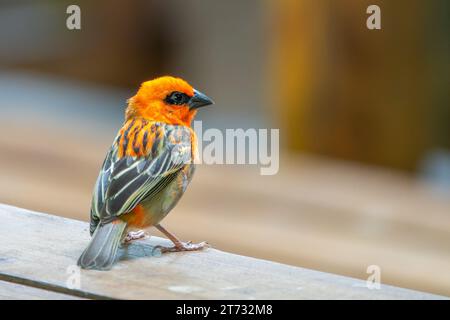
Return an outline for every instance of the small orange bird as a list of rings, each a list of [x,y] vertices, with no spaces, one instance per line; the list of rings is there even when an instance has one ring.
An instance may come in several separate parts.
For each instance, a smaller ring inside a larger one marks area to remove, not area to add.
[[[196,156],[196,135],[191,127],[191,123],[196,114],[198,108],[213,104],[212,100],[205,95],[194,89],[185,81],[179,78],[165,76],[143,83],[135,96],[129,99],[125,114],[125,121],[107,154],[95,186],[92,200],[90,218],[90,231],[92,238],[88,246],[78,260],[78,265],[86,269],[108,270],[112,267],[120,244],[132,241],[146,236],[143,231],[132,231],[154,226],[164,234],[174,243],[174,247],[162,248],[162,252],[189,251],[202,249],[208,244],[204,242],[197,244],[183,243],[174,235],[161,226],[160,222],[177,203],[185,191],[195,171],[194,160]]]

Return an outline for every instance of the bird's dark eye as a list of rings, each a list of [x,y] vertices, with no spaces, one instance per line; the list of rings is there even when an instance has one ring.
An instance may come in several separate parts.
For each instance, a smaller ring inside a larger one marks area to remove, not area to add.
[[[181,92],[175,91],[174,91],[167,96],[164,101],[169,104],[177,105],[181,105],[185,104],[189,102],[190,98],[187,94]]]

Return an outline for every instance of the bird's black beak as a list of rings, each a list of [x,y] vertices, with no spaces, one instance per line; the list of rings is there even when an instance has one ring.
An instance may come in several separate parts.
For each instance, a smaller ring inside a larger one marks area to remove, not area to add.
[[[192,96],[188,103],[190,111],[191,110],[198,109],[198,108],[213,104],[214,104],[214,101],[204,94],[196,90],[194,90],[194,96]]]

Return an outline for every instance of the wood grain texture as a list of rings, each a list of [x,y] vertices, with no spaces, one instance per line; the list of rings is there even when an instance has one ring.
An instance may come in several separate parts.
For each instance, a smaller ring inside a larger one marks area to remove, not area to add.
[[[82,299],[75,296],[64,294],[59,293],[52,291],[47,290],[19,284],[0,280],[0,300],[67,300]]]
[[[80,288],[76,290],[67,288],[66,284],[69,276],[67,270],[75,264],[78,257],[89,241],[88,223],[34,212],[0,204],[0,240],[2,244],[0,248],[0,280],[22,284],[60,293],[89,298],[155,299],[329,299],[429,299],[442,297],[420,292],[383,285],[380,290],[368,290],[364,281],[232,254],[213,249],[208,249],[202,252],[178,253],[159,255],[154,251],[155,245],[169,245],[167,240],[155,237],[145,241],[136,242],[120,252],[120,259],[111,271],[106,272],[87,270],[81,270]]]

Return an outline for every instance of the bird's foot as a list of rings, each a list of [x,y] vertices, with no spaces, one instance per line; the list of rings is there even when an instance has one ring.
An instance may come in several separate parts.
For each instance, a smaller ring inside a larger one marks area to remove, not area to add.
[[[195,244],[191,242],[193,241],[190,241],[186,243],[180,242],[175,245],[176,246],[168,247],[160,246],[156,246],[155,249],[159,249],[161,253],[173,252],[192,251],[202,250],[202,249],[210,247],[210,245],[206,242],[202,242]]]
[[[127,236],[123,239],[124,244],[129,244],[134,241],[144,239],[146,239],[150,237],[147,233],[142,230],[137,230],[139,231],[132,231],[128,232]]]

